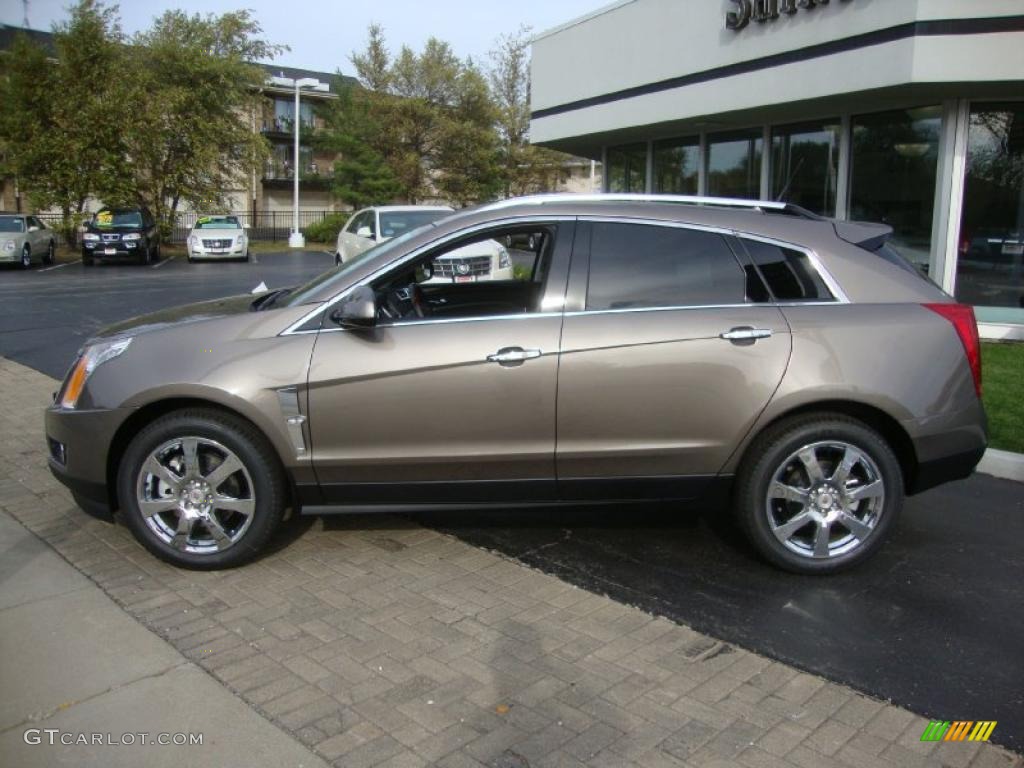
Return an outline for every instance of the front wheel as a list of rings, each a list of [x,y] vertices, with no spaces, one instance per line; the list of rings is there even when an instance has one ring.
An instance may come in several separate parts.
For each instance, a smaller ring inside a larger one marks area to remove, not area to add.
[[[55,245],[53,241],[50,241],[44,258],[44,264],[48,266],[54,264],[55,258]]]
[[[27,244],[22,248],[21,256],[19,264],[22,269],[29,269],[31,266],[31,253],[30,248]]]
[[[876,553],[899,516],[903,500],[903,479],[900,464],[886,440],[868,425],[839,414],[814,414],[784,422],[768,430],[751,445],[738,476],[733,505],[738,519],[754,546],[769,562],[789,571],[808,574],[829,574],[857,565]]]
[[[229,414],[203,409],[187,409],[163,416],[142,430],[130,443],[121,462],[118,477],[118,502],[134,535],[151,552],[170,563],[190,569],[214,569],[236,566],[254,558],[264,547],[282,520],[287,502],[286,484],[276,456],[265,438],[249,424]]]

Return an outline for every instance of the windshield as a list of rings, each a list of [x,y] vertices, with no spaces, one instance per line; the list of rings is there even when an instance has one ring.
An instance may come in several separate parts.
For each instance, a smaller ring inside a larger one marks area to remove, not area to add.
[[[24,217],[0,216],[0,232],[13,233],[21,233],[25,231]]]
[[[242,229],[236,217],[203,217],[198,219],[195,225],[194,229]]]
[[[346,284],[348,276],[370,259],[400,248],[403,244],[433,225],[428,224],[411,230],[398,237],[386,241],[366,250],[340,265],[321,274],[309,282],[294,289],[287,297],[275,302],[276,307],[292,306],[308,303],[313,295],[325,289],[329,290],[334,286],[338,290]]]
[[[380,218],[381,236],[387,238],[399,236],[406,232],[450,215],[452,211],[442,210],[423,210],[419,211],[380,212]]]
[[[100,211],[96,214],[93,222],[95,226],[102,228],[137,227],[142,227],[142,217],[140,211],[114,211],[106,209]]]

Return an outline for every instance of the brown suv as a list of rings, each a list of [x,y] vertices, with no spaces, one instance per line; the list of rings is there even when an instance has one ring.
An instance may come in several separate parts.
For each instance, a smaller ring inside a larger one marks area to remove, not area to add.
[[[970,474],[986,446],[975,316],[914,270],[890,247],[885,226],[827,220],[782,203],[619,195],[537,197],[506,201],[459,213],[399,236],[297,288],[196,304],[111,326],[83,349],[46,416],[51,468],[84,505],[118,506],[140,541],[156,555],[180,565],[209,569],[242,563],[262,549],[287,511],[415,510],[443,506],[501,507],[658,499],[701,504],[729,500],[740,523],[766,559],[800,572],[830,572],[863,560],[877,549],[896,521],[904,496]],[[456,249],[483,240],[513,243],[514,280],[499,281],[438,280],[434,264]]]

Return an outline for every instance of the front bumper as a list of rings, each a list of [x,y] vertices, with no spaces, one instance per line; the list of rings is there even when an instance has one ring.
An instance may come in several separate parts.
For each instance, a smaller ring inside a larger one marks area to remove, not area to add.
[[[109,508],[115,506],[114,478],[108,475],[108,459],[115,434],[132,409],[96,410],[69,410],[52,406],[45,411],[45,429],[47,441],[48,465],[54,476],[74,493]]]
[[[115,244],[98,243],[94,244],[83,244],[82,249],[83,258],[106,259],[137,259],[144,251],[143,241],[133,241],[134,244],[120,242]]]
[[[188,249],[189,258],[193,260],[223,260],[244,258],[246,251],[246,247],[238,247],[233,249],[212,251],[204,249]]]

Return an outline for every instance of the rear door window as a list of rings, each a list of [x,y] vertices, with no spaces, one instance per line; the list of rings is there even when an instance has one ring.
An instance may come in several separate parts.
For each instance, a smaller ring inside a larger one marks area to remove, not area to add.
[[[715,233],[676,227],[643,224],[595,223],[592,232],[589,278],[586,302],[586,310],[607,310],[658,307],[679,307],[742,304],[745,300],[745,275],[728,244],[722,236]]]

